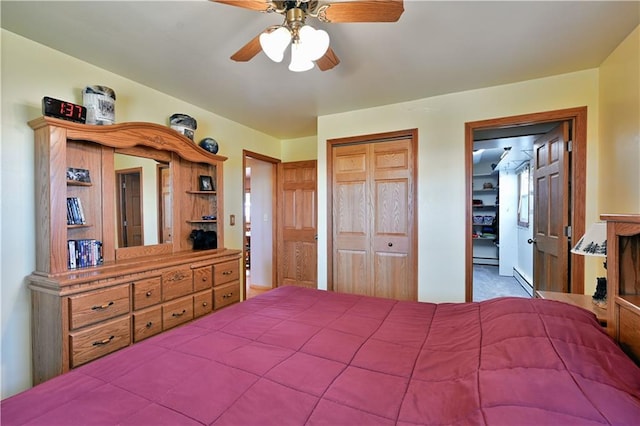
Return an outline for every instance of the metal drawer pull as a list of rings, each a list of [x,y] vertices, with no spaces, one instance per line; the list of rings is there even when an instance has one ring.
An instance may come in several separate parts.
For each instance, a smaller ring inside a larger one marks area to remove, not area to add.
[[[203,302],[202,305],[204,307],[208,306],[208,303],[207,302]]]
[[[233,293],[229,293],[222,296],[224,298],[229,298],[233,296]]]
[[[183,309],[183,311],[179,313],[173,313],[172,316],[175,317],[179,317],[185,314],[186,312],[187,311]]]
[[[111,341],[116,337],[112,335],[110,337],[100,341],[93,342],[92,346],[100,346],[105,345],[111,342]]]
[[[114,304],[113,300],[112,302],[111,300],[108,304],[92,306],[94,307],[90,308],[95,311],[99,310],[103,310],[106,309]]]
[[[148,291],[147,293],[146,291],[146,296],[149,297],[152,295],[152,291]]]
[[[153,325],[154,324],[150,321],[146,324],[146,328],[151,328]]]
[[[230,271],[225,271],[221,273],[224,275],[231,275],[233,272],[233,270],[228,270]]]

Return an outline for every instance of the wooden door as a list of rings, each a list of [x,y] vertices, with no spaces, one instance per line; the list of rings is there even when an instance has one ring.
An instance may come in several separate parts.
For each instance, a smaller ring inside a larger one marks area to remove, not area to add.
[[[565,228],[569,225],[569,197],[567,192],[569,172],[568,170],[569,156],[567,152],[567,143],[569,139],[569,124],[565,122],[560,125],[534,142],[534,168],[533,172],[534,182],[534,257],[533,261],[534,277],[534,290],[569,292],[568,259],[568,247],[569,243]]]
[[[415,207],[415,179],[414,136],[366,143],[337,145],[332,148],[332,156],[332,286],[334,291],[406,300],[417,300],[416,263],[417,247]]]
[[[119,196],[117,200],[118,218],[118,225],[119,247],[127,247],[140,246],[144,245],[143,237],[142,210],[142,206],[141,169],[116,171],[118,178]]]
[[[278,243],[278,285],[292,285],[313,288],[317,288],[317,185],[316,181],[317,171],[317,160],[280,163],[278,169],[279,196],[278,201],[279,222]]]
[[[333,172],[332,192],[333,196],[332,204],[333,208],[332,215],[333,233],[332,237],[333,247],[332,259],[333,263],[333,290],[337,292],[374,296],[374,289],[371,265],[372,261],[371,250],[371,197],[368,179],[368,170],[370,169],[369,144],[359,144],[334,147],[332,156]]]

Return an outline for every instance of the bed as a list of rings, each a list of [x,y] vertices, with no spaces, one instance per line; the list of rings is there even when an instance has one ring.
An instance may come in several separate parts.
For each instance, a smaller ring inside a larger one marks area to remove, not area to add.
[[[76,369],[2,401],[2,425],[74,425],[78,424],[161,425],[280,425],[555,424],[638,424],[640,420],[640,369],[615,345],[590,312],[564,303],[539,299],[503,298],[477,303],[441,304],[408,302],[293,287],[281,287],[124,349]]]

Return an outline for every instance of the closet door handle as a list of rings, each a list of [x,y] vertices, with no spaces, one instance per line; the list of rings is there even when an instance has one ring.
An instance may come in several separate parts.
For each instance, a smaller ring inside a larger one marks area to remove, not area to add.
[[[534,237],[534,239],[529,238],[527,241],[527,243],[532,244],[536,244],[537,242],[537,241]]]

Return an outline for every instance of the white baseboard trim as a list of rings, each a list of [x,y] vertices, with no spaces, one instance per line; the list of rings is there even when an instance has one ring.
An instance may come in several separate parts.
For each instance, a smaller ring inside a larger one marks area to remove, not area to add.
[[[527,278],[515,267],[513,269],[513,275],[516,280],[526,292],[532,296],[533,296],[533,285],[531,281]]]

